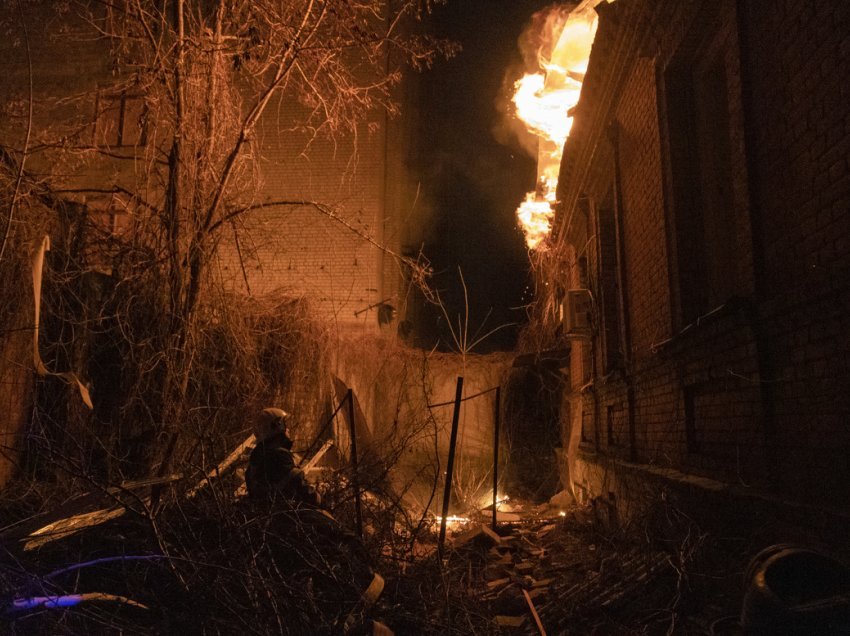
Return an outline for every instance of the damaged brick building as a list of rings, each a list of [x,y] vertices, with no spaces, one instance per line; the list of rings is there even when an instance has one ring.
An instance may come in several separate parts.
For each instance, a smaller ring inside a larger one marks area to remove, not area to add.
[[[846,511],[850,487],[850,275],[850,134],[848,58],[850,54],[850,4],[839,2],[663,1],[619,0],[599,6],[599,29],[561,167],[556,227],[549,252],[541,257],[538,288],[546,290],[537,322],[551,330],[554,346],[571,345],[570,376],[560,411],[573,488],[579,497],[615,492],[628,496],[628,482],[696,485],[698,492],[732,492],[761,501],[778,498]]]

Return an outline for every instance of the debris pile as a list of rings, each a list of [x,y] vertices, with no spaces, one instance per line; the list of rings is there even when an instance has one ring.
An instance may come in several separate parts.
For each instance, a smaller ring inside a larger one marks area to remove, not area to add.
[[[590,628],[593,624],[604,623],[618,610],[650,598],[653,594],[670,595],[675,592],[676,571],[667,553],[644,545],[635,545],[600,534],[587,511],[576,509],[564,516],[544,506],[518,515],[522,521],[497,525],[495,531],[488,525],[476,525],[455,537],[451,544],[455,572],[464,572],[458,561],[467,561],[466,593],[487,608],[493,631],[500,633],[584,633],[580,625]]]

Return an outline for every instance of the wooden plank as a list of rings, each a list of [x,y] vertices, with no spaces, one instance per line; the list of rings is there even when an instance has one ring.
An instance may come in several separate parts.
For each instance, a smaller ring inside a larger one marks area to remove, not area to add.
[[[487,583],[488,590],[496,590],[506,585],[510,582],[510,578],[499,578],[501,579],[494,580]]]
[[[215,477],[220,475],[224,472],[235,462],[241,457],[245,450],[254,446],[256,441],[254,434],[252,434],[235,449],[215,468],[208,472],[206,476],[197,484],[186,493],[186,498],[192,498],[203,486],[211,481]]]
[[[455,538],[452,543],[455,549],[474,544],[487,549],[501,544],[501,538],[486,525],[481,524]]]
[[[516,628],[522,627],[525,621],[525,616],[497,615],[494,620],[499,627]]]
[[[536,566],[533,562],[529,561],[522,561],[514,566],[515,570],[520,573],[525,574],[529,573],[534,570]]]
[[[522,592],[525,598],[528,605],[533,618],[537,626],[539,632],[541,636],[546,636],[546,632],[540,619],[533,602],[527,591],[523,589]]]
[[[35,549],[57,540],[70,536],[84,529],[96,526],[111,520],[119,518],[125,514],[127,510],[126,504],[118,502],[120,504],[67,516],[52,521],[23,536],[21,540],[25,542],[23,546],[24,551]],[[137,490],[147,487],[167,484],[183,478],[179,473],[170,475],[129,482],[124,482],[119,486],[107,488],[107,493],[115,497],[127,491]],[[147,506],[150,501],[150,497],[139,498]],[[90,498],[86,495],[81,501],[91,502]],[[90,493],[89,496],[95,497],[100,493]]]
[[[328,439],[323,445],[311,459],[310,459],[301,467],[305,474],[312,470],[334,443],[333,440]]]
[[[42,527],[29,535],[23,547],[25,552],[42,546],[54,541],[74,534],[86,528],[102,524],[107,521],[121,517],[125,514],[126,508],[122,506],[118,506],[111,508],[98,510],[62,519]]]

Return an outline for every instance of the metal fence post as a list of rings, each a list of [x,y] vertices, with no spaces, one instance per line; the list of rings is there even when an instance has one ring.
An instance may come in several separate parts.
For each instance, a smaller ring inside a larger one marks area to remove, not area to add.
[[[450,440],[443,501],[438,548],[441,556],[442,556],[446,532],[446,527],[452,484],[452,478],[456,444],[463,387],[463,377],[459,376],[457,380],[457,384]]]
[[[354,493],[355,514],[357,534],[362,540],[363,534],[363,526],[361,504],[361,497],[358,479],[358,465],[356,440],[354,399],[353,390],[349,388],[347,394],[350,430],[350,447],[352,470],[352,486]]]
[[[492,527],[495,532],[497,525],[497,507],[498,501],[497,497],[498,485],[499,442],[500,434],[500,398],[501,388],[496,386],[495,395],[494,428],[493,463],[493,500],[492,523]]]

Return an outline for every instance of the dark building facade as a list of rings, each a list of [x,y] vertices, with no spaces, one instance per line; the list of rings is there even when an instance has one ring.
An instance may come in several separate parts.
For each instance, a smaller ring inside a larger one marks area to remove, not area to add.
[[[561,413],[571,484],[578,497],[618,490],[627,475],[645,475],[847,511],[850,494],[850,110],[850,4],[842,2],[667,1],[621,0],[600,6],[600,27],[560,172],[558,222],[549,251],[540,258],[539,275],[546,282],[536,322],[558,344],[570,343],[572,361]],[[589,289],[589,321],[584,331],[564,319],[575,307],[576,289]]]

